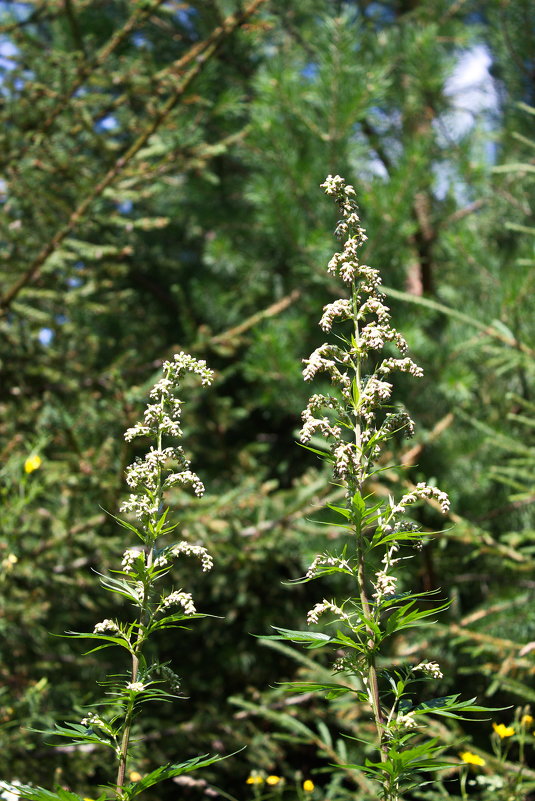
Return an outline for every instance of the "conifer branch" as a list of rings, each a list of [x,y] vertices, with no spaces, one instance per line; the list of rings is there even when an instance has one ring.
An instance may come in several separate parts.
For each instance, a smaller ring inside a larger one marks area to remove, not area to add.
[[[13,301],[24,287],[37,279],[50,256],[54,253],[65,239],[76,227],[88,211],[93,203],[115,180],[167,118],[191,84],[218,50],[227,37],[243,24],[266,0],[254,0],[240,14],[229,16],[223,25],[217,28],[205,40],[194,47],[187,55],[187,61],[195,61],[150,123],[123,155],[118,158],[115,163],[79,204],[66,222],[40,251],[29,268],[0,299],[0,317],[4,316]]]
[[[38,137],[47,132],[55,121],[67,107],[75,94],[92,74],[105,64],[112,53],[145,17],[156,9],[164,0],[153,0],[152,4],[143,3],[138,6],[123,26],[111,36],[108,42],[102,47],[94,58],[86,61],[80,67],[76,78],[55,107],[50,112],[40,125],[36,127],[17,157],[18,160],[22,159],[28,152]],[[66,6],[68,19],[72,19],[73,13],[70,2]]]

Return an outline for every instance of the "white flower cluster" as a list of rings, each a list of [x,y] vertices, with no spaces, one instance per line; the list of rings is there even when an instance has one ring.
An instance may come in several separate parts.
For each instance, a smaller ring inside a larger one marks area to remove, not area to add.
[[[338,347],[327,343],[325,343],[312,353],[308,359],[304,360],[305,368],[303,372],[304,381],[311,381],[318,372],[328,372],[331,377],[332,382],[343,387],[345,386],[349,387],[350,383],[347,374],[340,371],[337,365],[344,365],[350,363],[350,358],[347,353]]]
[[[126,470],[126,480],[129,487],[135,491],[120,507],[121,512],[133,513],[139,520],[145,520],[155,515],[160,511],[162,490],[179,484],[186,487],[191,487],[197,496],[203,495],[205,487],[198,476],[190,470],[190,464],[180,446],[154,448],[152,445],[143,458],[138,457]],[[189,371],[199,375],[203,386],[211,383],[214,372],[208,369],[204,360],[198,360],[182,352],[175,355],[173,360],[164,362],[162,378],[154,385],[150,392],[151,401],[146,407],[143,420],[127,430],[124,437],[128,442],[139,436],[151,436],[161,443],[162,434],[178,438],[183,434],[180,425],[181,408],[182,402],[173,395],[184,375]]]
[[[306,575],[307,578],[313,578],[320,572],[317,568],[335,566],[342,570],[346,570],[352,572],[350,564],[347,560],[327,554],[322,554],[316,556],[308,568]]]
[[[350,301],[345,299],[340,299],[324,306],[323,314],[319,324],[323,331],[327,332],[331,330],[333,322],[337,318],[344,320],[350,319],[352,315],[352,306]]]
[[[357,314],[357,320],[365,319],[370,314],[375,314],[379,323],[388,323],[390,316],[390,309],[377,297],[369,297],[360,307]]]
[[[377,406],[389,400],[391,396],[393,386],[388,382],[382,381],[372,375],[368,380],[364,389],[361,395],[361,405],[366,417],[373,417],[372,410]]]
[[[129,441],[138,436],[146,436],[159,431],[178,437],[183,435],[179,424],[181,407],[181,401],[172,396],[174,391],[187,372],[192,372],[200,376],[202,385],[209,385],[213,379],[213,371],[207,368],[205,360],[199,360],[181,351],[179,354],[175,354],[173,361],[166,361],[163,365],[163,376],[153,387],[150,392],[150,398],[156,402],[148,405],[144,414],[144,422],[129,428],[125,434],[125,439]]]
[[[137,581],[131,589],[132,594],[137,598],[138,603],[142,604],[145,599],[146,591],[144,583],[141,581]]]
[[[123,501],[119,508],[122,513],[133,513],[138,519],[142,520],[157,514],[160,509],[161,504],[159,500],[146,495],[130,494],[127,500]]]
[[[313,394],[309,400],[307,406],[303,411],[301,415],[303,421],[303,425],[300,434],[300,441],[305,444],[309,442],[314,433],[319,430],[324,437],[329,438],[333,438],[337,441],[341,441],[341,429],[338,425],[333,425],[327,416],[317,417],[318,412],[325,410],[335,410],[342,411],[340,402],[335,397],[318,394]]]
[[[128,442],[136,437],[141,436],[147,436],[151,433],[150,428],[142,423],[137,422],[133,427],[126,430],[124,435],[124,439]]]
[[[423,377],[423,369],[414,363],[410,358],[407,357],[402,359],[398,359],[392,358],[384,359],[378,368],[377,372],[384,375],[395,370],[409,373],[415,377]]]
[[[355,476],[359,481],[362,473],[362,468],[359,457],[353,444],[349,442],[340,442],[334,449],[333,453],[334,461],[334,471],[336,476],[344,480],[348,480],[350,476]]]
[[[124,572],[128,573],[132,571],[132,567],[135,560],[144,552],[140,549],[136,548],[130,548],[123,553],[123,557],[121,565]]]
[[[341,434],[341,430],[339,426],[332,426],[328,417],[317,418],[312,415],[307,408],[302,412],[303,425],[300,434],[300,441],[304,444],[308,443],[315,432],[319,430],[323,436],[327,438],[331,437],[340,441]]]
[[[373,596],[379,604],[384,597],[395,594],[397,585],[397,578],[389,572],[399,560],[393,556],[399,549],[398,545],[395,541],[390,543],[382,560],[385,567],[376,573],[375,580],[373,583],[375,590]]]
[[[89,713],[88,715],[81,719],[80,723],[85,726],[98,725],[102,722],[101,718],[97,715],[93,713]]]
[[[358,342],[359,349],[360,353],[367,353],[371,350],[382,350],[387,342],[393,342],[403,355],[406,353],[408,347],[405,338],[387,323],[380,323],[370,322],[362,328]]]
[[[197,475],[188,468],[178,473],[170,473],[166,478],[164,482],[164,488],[168,488],[180,484],[183,486],[191,486],[198,497],[203,496],[205,489],[204,485]],[[186,460],[185,464],[190,464]]]
[[[423,536],[420,525],[410,520],[404,520],[394,521],[390,517],[391,523],[383,523],[381,518],[380,525],[384,534],[396,534],[400,532],[409,532],[417,537],[414,543],[412,543],[413,547],[419,548],[423,547]]]
[[[162,600],[161,609],[163,610],[173,606],[180,605],[186,615],[192,615],[196,613],[196,609],[193,602],[192,595],[189,593],[181,591],[175,591]]]
[[[206,572],[212,569],[213,565],[213,559],[205,547],[198,545],[193,545],[185,541],[183,541],[172,546],[168,551],[175,557],[182,555],[198,557],[201,561],[202,571]]]
[[[305,411],[312,415],[312,414],[316,413],[322,409],[340,409],[340,401],[332,396],[328,396],[320,394],[315,394],[310,397]]]
[[[446,515],[449,510],[449,499],[447,494],[437,488],[429,486],[424,482],[419,482],[412,491],[406,494],[400,499],[399,503],[391,508],[391,516],[404,513],[408,506],[420,500],[435,498],[440,505],[442,513]]]
[[[80,721],[81,725],[93,728],[98,728],[110,735],[114,734],[111,725],[104,721],[101,717],[94,713],[90,713]]]
[[[149,450],[145,455],[143,459],[137,457],[134,463],[127,468],[126,473],[126,481],[129,487],[133,489],[138,489],[143,486],[153,491],[157,488],[162,470],[166,463],[176,458],[176,449],[172,447],[168,447],[161,450],[155,449],[152,445]]]
[[[200,376],[202,385],[207,386],[212,383],[214,372],[207,367],[205,360],[198,360],[183,351],[174,355],[173,362],[164,362],[164,376],[167,372],[167,378],[169,378],[174,386],[180,381],[187,372],[191,372]]]
[[[397,577],[387,573],[386,570],[381,570],[376,573],[374,584],[375,591],[372,596],[379,602],[383,597],[395,594],[397,583]]]
[[[396,718],[395,722],[396,728],[401,729],[409,729],[416,728],[418,724],[417,723],[412,713],[408,713],[404,714],[403,713],[399,713]]]
[[[126,689],[132,692],[138,693],[143,691],[145,689],[145,685],[141,682],[137,681],[135,682],[131,682],[126,685]]]
[[[420,670],[430,677],[437,679],[443,678],[443,674],[438,663],[436,662],[423,661],[414,667],[412,671],[416,671]]]
[[[303,377],[308,383],[320,372],[327,372],[333,385],[338,388],[341,397],[313,395],[302,415],[303,425],[300,435],[302,443],[308,443],[316,432],[330,441],[336,476],[346,482],[360,482],[365,474],[367,462],[377,456],[380,442],[392,431],[402,427],[409,436],[413,431],[413,425],[407,413],[388,413],[380,425],[374,424],[380,409],[390,402],[393,384],[385,379],[388,374],[399,370],[420,378],[422,371],[406,354],[407,344],[403,336],[390,323],[390,308],[385,304],[385,295],[380,291],[381,277],[378,270],[360,262],[359,251],[367,237],[360,223],[354,189],[339,176],[329,175],[322,186],[327,194],[335,199],[342,217],[335,233],[344,240],[343,248],[330,259],[327,271],[351,286],[351,299],[341,298],[324,306],[320,327],[326,332],[330,331],[335,321],[355,320],[355,330],[350,343],[343,347],[327,343],[322,344],[304,362]],[[365,359],[372,357],[390,343],[400,352],[402,358],[386,357],[380,360],[371,375],[361,377],[359,364]],[[359,439],[351,442],[342,433],[353,426],[359,424]],[[356,379],[360,385],[354,391],[353,383]]]
[[[178,438],[182,436],[182,430],[179,423],[181,412],[181,402],[177,399],[170,397],[166,394],[162,394],[159,403],[147,405],[144,414],[144,426],[151,430],[159,429],[162,432]],[[158,388],[161,382],[158,382],[153,389]],[[166,410],[162,407],[167,406]]]
[[[346,185],[344,179],[338,175],[335,176],[329,175],[321,186],[325,191],[325,193],[331,196],[337,196],[341,193],[344,193],[347,197],[356,195],[353,187]]]
[[[333,662],[332,667],[332,671],[336,673],[346,671],[355,671],[356,667],[353,660],[352,660],[346,655],[339,657]]]
[[[405,409],[397,412],[387,414],[379,430],[380,435],[385,435],[397,431],[402,431],[405,436],[410,437],[414,434],[414,422]]]
[[[115,621],[109,619],[105,619],[97,624],[95,624],[94,628],[93,633],[98,634],[106,632],[110,632],[114,634],[119,634],[121,633],[120,629],[118,625]]]
[[[316,604],[307,614],[307,622],[309,625],[313,623],[318,623],[320,616],[326,612],[330,612],[339,618],[345,620],[349,619],[342,609],[333,602],[328,601],[324,599],[322,602]]]

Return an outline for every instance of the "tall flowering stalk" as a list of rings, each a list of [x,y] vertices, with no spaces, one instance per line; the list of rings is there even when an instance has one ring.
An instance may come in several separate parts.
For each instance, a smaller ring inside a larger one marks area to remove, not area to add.
[[[327,621],[333,634],[315,630],[292,631],[276,627],[275,639],[284,639],[314,647],[330,646],[337,654],[332,670],[357,676],[362,690],[346,689],[370,708],[375,725],[378,760],[356,766],[379,781],[384,801],[399,801],[401,793],[420,783],[419,774],[448,764],[437,759],[438,741],[422,739],[423,716],[431,712],[449,717],[481,709],[455,695],[420,704],[412,703],[409,687],[422,679],[437,680],[443,676],[437,662],[426,661],[403,667],[377,667],[384,642],[398,632],[419,625],[438,609],[422,609],[423,593],[399,592],[397,571],[403,559],[401,546],[421,547],[424,535],[409,517],[410,507],[421,501],[435,499],[445,514],[450,506],[446,493],[422,482],[398,501],[383,502],[365,493],[367,481],[377,472],[377,458],[385,442],[397,432],[413,434],[414,424],[405,409],[392,407],[392,373],[406,372],[418,379],[423,371],[408,356],[406,339],[392,326],[378,271],[360,262],[359,252],[367,237],[360,223],[354,189],[339,176],[329,176],[321,187],[336,201],[341,217],[335,233],[344,242],[342,251],[335,254],[328,264],[328,273],[341,279],[349,296],[325,305],[319,325],[324,332],[330,333],[335,322],[345,324],[335,343],[325,342],[305,360],[304,379],[310,383],[319,373],[327,373],[333,390],[328,394],[313,394],[304,410],[300,441],[331,464],[335,482],[345,489],[345,505],[329,507],[342,516],[350,539],[342,553],[321,553],[314,558],[303,581],[308,581],[336,572],[351,577],[356,593],[341,603],[324,598],[309,611],[307,619],[309,626]],[[292,688],[339,693],[345,689],[339,684],[292,684]],[[310,447],[309,442],[318,435],[326,440],[325,450]]]
[[[192,469],[182,447],[172,443],[182,436],[180,422],[182,401],[176,397],[177,388],[187,372],[197,374],[203,386],[211,384],[213,374],[206,364],[182,352],[163,364],[163,375],[152,389],[143,420],[126,431],[125,439],[146,438],[153,442],[143,457],[138,457],[127,469],[125,477],[131,493],[120,509],[129,519],[116,518],[120,525],[136,536],[140,542],[124,551],[120,569],[100,579],[104,588],[127,599],[134,613],[125,621],[108,618],[97,623],[91,633],[70,632],[71,636],[98,641],[92,653],[115,645],[127,651],[130,665],[126,675],[106,677],[107,700],[92,707],[80,722],[61,725],[47,733],[69,738],[74,744],[95,744],[107,748],[116,764],[116,778],[101,798],[114,797],[126,801],[159,782],[214,762],[218,757],[198,757],[179,764],[164,765],[142,777],[137,771],[128,772],[132,767],[133,726],[143,704],[156,700],[169,700],[177,697],[179,679],[168,665],[148,660],[146,656],[147,641],[154,633],[163,629],[182,628],[193,619],[204,616],[197,613],[192,595],[181,586],[177,588],[161,587],[175,562],[187,556],[198,559],[202,572],[212,569],[212,558],[203,546],[175,538],[178,524],[170,522],[164,496],[167,489],[179,485],[193,490],[198,497],[204,493],[204,486]],[[37,801],[49,801],[54,795],[41,787],[16,787],[19,796]],[[65,790],[57,788],[58,796],[65,800]],[[67,792],[70,801],[79,798],[75,793]]]

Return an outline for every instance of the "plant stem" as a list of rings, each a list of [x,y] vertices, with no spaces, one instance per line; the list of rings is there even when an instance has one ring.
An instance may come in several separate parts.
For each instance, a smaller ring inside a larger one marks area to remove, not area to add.
[[[135,703],[135,695],[131,693],[128,703],[126,714],[123,734],[119,756],[119,762],[116,785],[119,795],[124,784],[129,745],[132,727]],[[144,630],[148,621],[149,613],[148,607],[149,597],[148,588],[144,588],[142,603],[139,618],[138,631],[132,654],[131,683],[135,683],[137,680],[139,667],[139,660],[143,644],[145,639],[144,634]],[[151,547],[147,556],[147,565],[151,566],[153,555],[153,551]],[[158,446],[161,447],[161,441]]]
[[[125,719],[125,723],[119,757],[119,764],[116,783],[118,795],[120,794],[124,783],[131,730],[133,720],[134,704],[134,696],[132,694],[129,700]],[[135,650],[132,656],[132,662],[131,681],[136,682],[139,664],[139,659]],[[138,642],[140,633],[138,631]]]
[[[373,631],[368,628],[368,633],[370,637],[369,644],[370,652],[368,658],[368,692],[370,699],[378,736],[378,745],[382,761],[386,761],[386,750],[382,742],[382,736],[384,725],[383,715],[381,710],[376,667],[375,662],[374,650]],[[366,618],[370,618],[371,614],[370,604],[365,591],[365,569],[364,550],[362,541],[362,537],[359,538],[357,557],[358,561],[358,577],[360,601],[363,613]]]
[[[381,756],[381,761],[386,761],[386,752],[382,742],[384,723],[380,702],[376,668],[375,664],[373,631],[368,627],[370,653],[368,659],[368,690],[378,736],[378,746]],[[364,616],[369,619],[372,614],[369,601],[366,593],[365,584],[366,573],[365,568],[365,544],[362,534],[358,532],[357,547],[358,579],[360,600]],[[355,342],[358,347],[359,335],[358,308],[358,296],[356,284],[353,280],[352,287],[352,300]],[[362,434],[358,410],[355,408],[355,443],[357,450],[360,454],[361,467],[363,462],[362,441]],[[355,376],[354,380],[360,396],[361,386],[361,357],[359,354],[355,366]],[[361,485],[355,488],[361,491]]]
[[[464,801],[466,801],[468,797],[466,791],[466,787],[468,772],[468,768],[462,770],[460,782],[461,796]]]

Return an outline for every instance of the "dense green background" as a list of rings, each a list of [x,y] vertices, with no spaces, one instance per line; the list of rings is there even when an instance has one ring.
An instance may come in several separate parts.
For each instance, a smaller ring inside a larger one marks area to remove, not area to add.
[[[294,443],[308,389],[301,380],[301,360],[324,339],[317,326],[322,306],[340,295],[324,268],[334,249],[334,211],[318,186],[328,173],[339,173],[356,187],[369,240],[365,260],[382,269],[395,321],[426,373],[422,382],[400,377],[396,395],[416,417],[417,438],[388,452],[377,493],[398,493],[406,481],[434,480],[452,496],[452,512],[443,532],[407,568],[407,585],[441,590],[453,601],[450,612],[425,637],[393,644],[393,652],[439,659],[444,670],[444,692],[457,688],[499,707],[535,701],[529,680],[535,670],[534,543],[534,398],[533,107],[535,103],[535,10],[530,0],[388,0],[263,0],[249,17],[234,0],[159,1],[39,0],[0,3],[0,203],[1,512],[0,559],[2,565],[0,778],[62,783],[89,795],[109,771],[98,754],[48,748],[32,729],[79,716],[79,706],[99,697],[95,681],[123,665],[80,656],[78,643],[50,636],[88,628],[114,613],[94,574],[117,566],[127,542],[103,509],[115,513],[125,490],[122,472],[134,454],[121,435],[138,418],[162,360],[181,348],[207,360],[218,374],[212,390],[184,387],[187,448],[209,491],[200,502],[176,491],[170,499],[188,539],[205,544],[217,560],[213,575],[184,574],[175,579],[194,592],[199,609],[214,614],[181,638],[161,639],[159,649],[181,675],[187,700],[149,715],[137,765],[139,771],[201,752],[247,750],[214,768],[208,779],[242,799],[250,768],[284,775],[290,784],[337,759],[328,739],[341,729],[358,737],[368,729],[360,711],[307,698],[293,707],[275,683],[322,670],[321,653],[310,662],[255,640],[273,625],[300,628],[310,605],[344,587],[288,584],[338,530],[318,524],[325,499],[335,491],[319,463]],[[470,94],[455,96],[449,80],[465,55],[477,52],[489,58],[488,105],[480,109]],[[489,723],[467,726],[466,736],[488,751]],[[432,507],[419,510],[420,522],[432,530],[443,525]],[[23,462],[34,451],[43,459],[41,469],[26,475]],[[312,727],[287,739],[295,716]],[[339,789],[330,785],[325,798],[355,787],[348,775]],[[328,774],[314,774],[318,786],[328,783]],[[446,743],[458,735],[439,729]]]

